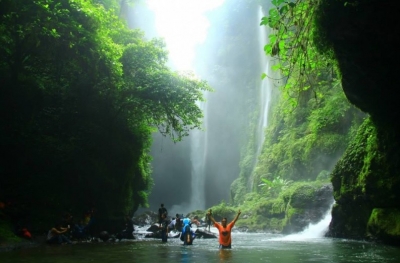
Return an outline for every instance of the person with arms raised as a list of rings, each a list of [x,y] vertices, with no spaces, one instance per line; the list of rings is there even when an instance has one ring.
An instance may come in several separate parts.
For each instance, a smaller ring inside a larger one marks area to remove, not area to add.
[[[208,216],[214,224],[214,228],[215,227],[218,229],[219,233],[219,248],[222,249],[230,249],[232,241],[231,240],[231,231],[239,217],[241,213],[240,209],[234,219],[234,220],[227,224],[227,218],[223,218],[221,221],[221,224],[216,222],[212,215],[210,211],[208,212]]]

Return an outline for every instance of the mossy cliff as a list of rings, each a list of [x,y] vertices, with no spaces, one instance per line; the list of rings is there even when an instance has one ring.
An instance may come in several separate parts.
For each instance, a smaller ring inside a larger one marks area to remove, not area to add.
[[[336,237],[355,238],[371,238],[394,244],[399,244],[400,238],[399,188],[400,190],[399,163],[400,152],[399,143],[400,136],[398,121],[400,115],[399,98],[396,91],[400,83],[397,64],[400,59],[398,49],[400,42],[400,35],[396,33],[400,25],[400,21],[396,15],[388,15],[388,9],[397,14],[400,9],[400,3],[396,1],[350,0],[322,0],[319,4],[319,8],[316,22],[319,27],[320,47],[322,51],[331,50],[337,61],[342,78],[343,89],[349,101],[371,116],[360,128],[358,134],[334,169],[332,176],[332,181],[334,189],[334,196],[337,202],[333,209],[329,234]]]
[[[247,194],[244,203],[234,207],[223,202],[217,206],[211,207],[214,218],[219,222],[224,216],[231,220],[236,216],[237,210],[241,208],[242,214],[236,224],[237,227],[244,231],[257,232],[259,231],[268,232],[289,234],[304,230],[310,223],[318,223],[323,217],[332,203],[332,188],[330,183],[322,182],[297,182],[294,183],[274,198],[264,196],[254,192]],[[190,216],[197,216],[204,219],[205,211],[194,211]]]
[[[399,210],[400,198],[398,192],[400,188],[399,165],[399,144],[395,133],[389,129],[380,129],[368,118],[360,128],[358,134],[345,153],[343,157],[337,164],[332,174],[332,181],[336,203],[332,212],[333,217],[330,227],[329,235],[337,237],[368,238],[381,239],[390,243],[396,243],[400,241],[400,214]]]

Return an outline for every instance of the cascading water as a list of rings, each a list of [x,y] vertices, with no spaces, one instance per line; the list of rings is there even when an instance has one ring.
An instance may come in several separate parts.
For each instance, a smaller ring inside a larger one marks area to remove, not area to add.
[[[294,241],[301,241],[307,239],[323,238],[327,231],[332,218],[331,213],[332,208],[334,204],[334,202],[332,202],[332,203],[328,210],[325,214],[321,221],[315,224],[311,224],[305,229],[301,232],[294,234],[289,235],[282,238],[279,238],[279,240]]]
[[[268,124],[268,117],[269,111],[272,92],[273,83],[271,67],[272,63],[271,57],[266,55],[264,51],[264,47],[268,41],[268,35],[271,30],[267,27],[263,26],[259,26],[259,30],[258,39],[260,54],[260,67],[262,71],[259,76],[263,73],[267,75],[261,82],[260,86],[259,97],[260,100],[259,117],[257,128],[257,148],[256,157],[254,161],[254,168],[257,166],[258,158],[261,153],[265,137],[265,130]],[[258,12],[258,19],[260,22],[264,14],[260,5]],[[253,187],[253,182],[251,175],[248,179],[248,184],[250,189],[254,188]]]
[[[260,94],[260,113],[258,125],[258,134],[257,157],[260,154],[264,140],[265,134],[265,129],[268,123],[268,115],[271,96],[272,87],[273,83],[271,77],[270,79],[271,73],[270,67],[271,63],[271,57],[267,56],[263,51],[264,47],[267,43],[268,39],[269,28],[264,26],[260,26],[259,31],[259,42],[261,54],[260,53],[261,63],[261,70],[268,76],[261,81]],[[261,6],[258,13],[259,21],[264,17]]]
[[[259,25],[262,16],[262,12],[257,3],[237,0],[233,1],[221,1],[208,0],[216,6],[221,5],[220,9],[214,11],[207,16],[211,24],[207,40],[196,48],[197,58],[194,70],[199,77],[206,80],[214,88],[215,92],[205,95],[207,104],[199,105],[204,113],[204,131],[191,131],[190,136],[178,145],[171,145],[164,140],[155,140],[153,154],[154,179],[155,185],[149,200],[151,207],[159,206],[161,200],[170,208],[169,212],[183,212],[206,208],[223,200],[229,202],[230,194],[230,185],[240,174],[239,163],[242,149],[246,139],[245,133],[249,122],[249,116],[254,113],[256,104],[260,105],[255,142],[254,155],[259,155],[264,139],[264,130],[267,125],[272,83],[269,77],[261,81],[260,77],[263,72],[269,75],[272,63],[262,50],[267,41],[267,28]],[[149,23],[145,23],[149,31],[158,36],[165,36],[167,40],[175,40],[165,29],[159,30],[157,25],[163,24],[156,17],[165,16],[169,10],[160,9],[160,6],[153,1],[151,8],[154,12],[154,28],[150,28]],[[175,191],[171,195],[168,189],[173,189],[176,184],[185,185],[185,191]],[[163,21],[180,20],[187,15],[188,9],[181,15],[175,14],[174,17]],[[135,13],[136,24],[144,19],[139,14]],[[240,9],[240,15],[235,19],[231,19],[233,13]],[[166,29],[174,29],[174,34],[181,31],[177,27],[171,26]],[[185,41],[179,44],[186,47]],[[178,54],[171,51],[171,55]],[[206,2],[198,0],[201,4]]]
[[[198,130],[193,130],[190,135],[191,141],[191,152],[190,154],[192,166],[191,177],[191,201],[189,207],[190,211],[201,209],[205,209],[205,201],[204,197],[205,191],[204,172],[205,160],[205,156],[207,152],[207,132]],[[198,102],[198,106],[200,107],[204,114],[203,124],[206,124],[207,118],[206,120],[207,115],[206,108],[206,102]]]

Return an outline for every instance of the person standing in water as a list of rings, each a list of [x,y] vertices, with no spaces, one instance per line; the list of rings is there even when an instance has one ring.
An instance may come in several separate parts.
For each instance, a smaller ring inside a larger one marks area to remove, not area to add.
[[[215,226],[219,231],[219,248],[222,249],[230,249],[232,241],[231,240],[231,229],[233,228],[241,213],[240,209],[234,219],[234,220],[227,224],[227,218],[223,218],[221,222],[221,224],[217,223],[213,217],[210,211],[207,214],[208,216],[214,224],[214,228]]]
[[[165,212],[161,217],[161,220],[159,228],[161,229],[161,236],[162,242],[167,242],[168,238],[169,226],[169,221],[167,220],[167,216]]]
[[[166,208],[165,208],[163,203],[162,203],[158,211],[158,214],[159,224],[161,224],[162,218],[162,216],[163,214],[168,215],[168,212]]]
[[[212,215],[212,211],[210,208],[208,212],[206,215],[206,221],[207,225],[205,229],[207,229],[208,226],[208,230],[210,233],[210,229],[211,223],[212,222],[210,217],[209,214]]]

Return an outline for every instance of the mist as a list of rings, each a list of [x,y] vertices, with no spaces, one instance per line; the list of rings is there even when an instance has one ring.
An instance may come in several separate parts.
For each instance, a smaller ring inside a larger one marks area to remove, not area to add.
[[[153,158],[152,162],[154,186],[149,197],[149,209],[139,209],[156,211],[162,202],[168,208],[170,216],[176,213],[187,213],[194,210],[208,208],[223,201],[230,203],[230,184],[239,177],[241,152],[248,139],[248,125],[255,112],[259,112],[260,100],[261,73],[265,70],[262,64],[262,47],[259,40],[260,36],[259,15],[260,6],[254,1],[225,0],[220,6],[206,13],[205,17],[209,23],[205,40],[195,47],[195,54],[191,70],[200,78],[206,80],[215,91],[205,94],[206,100],[205,104],[201,106],[204,112],[204,131],[192,131],[189,137],[180,142],[175,144],[168,138],[155,133],[151,154]],[[147,38],[159,36],[155,25],[156,15],[147,6],[137,5],[130,13],[130,27],[144,29]],[[183,19],[180,23],[191,23]]]

